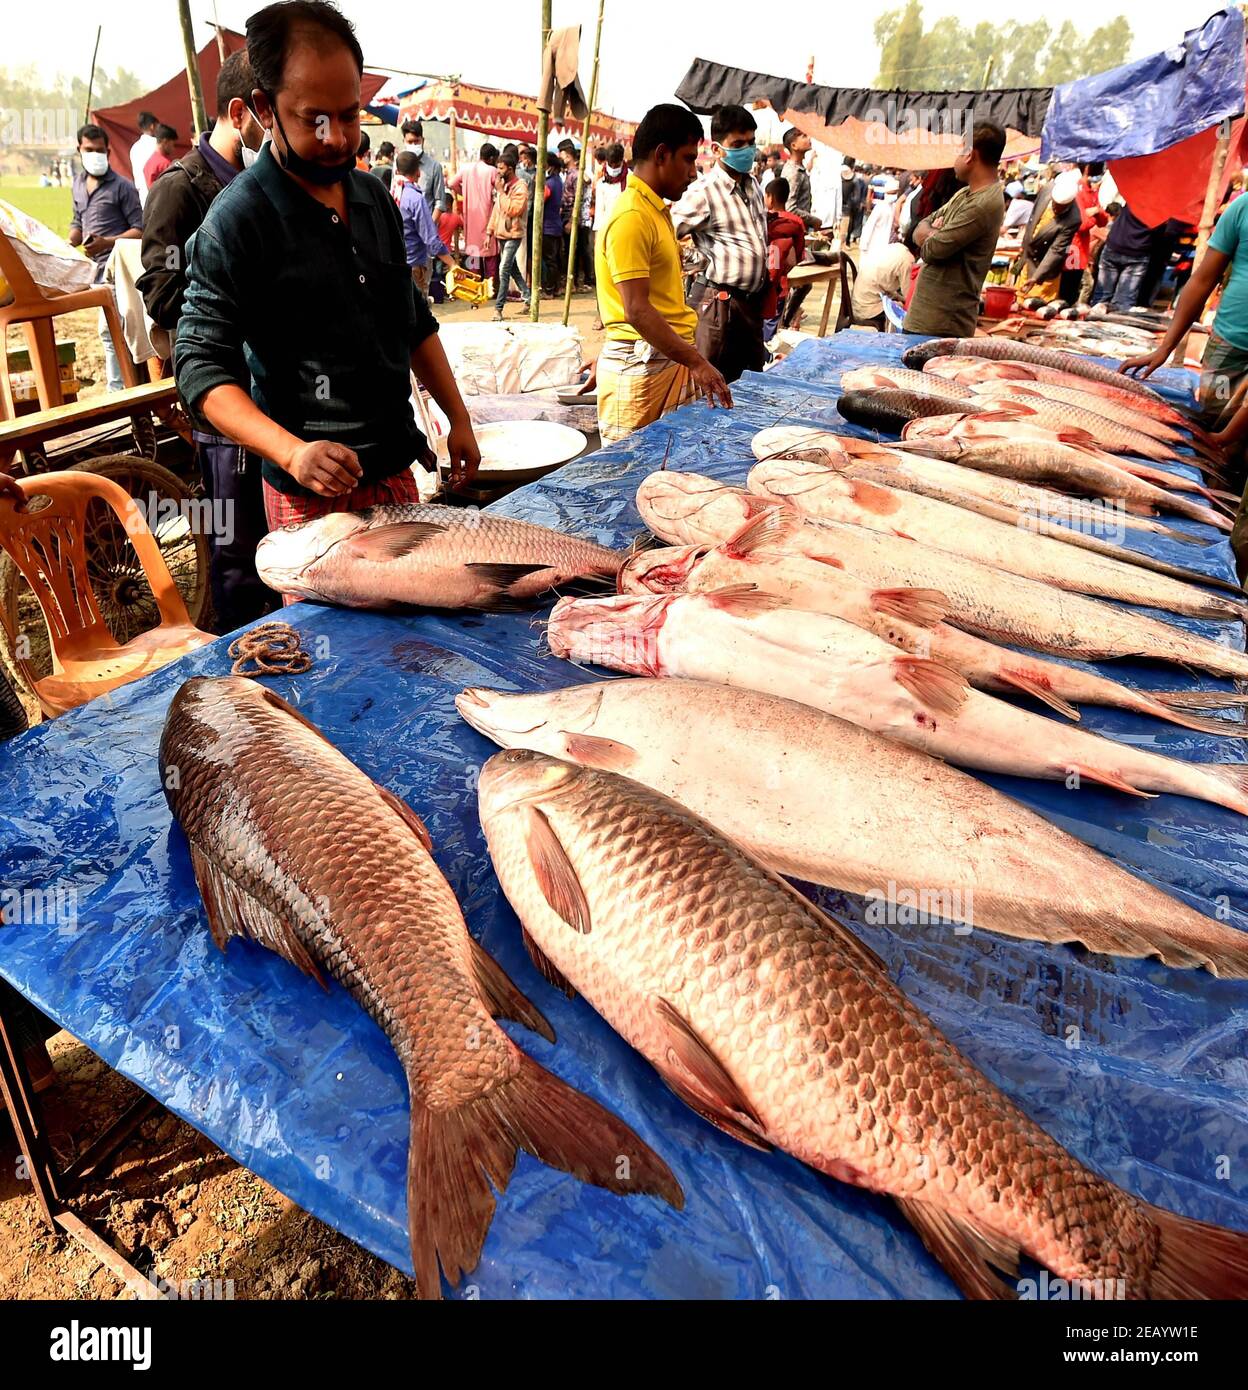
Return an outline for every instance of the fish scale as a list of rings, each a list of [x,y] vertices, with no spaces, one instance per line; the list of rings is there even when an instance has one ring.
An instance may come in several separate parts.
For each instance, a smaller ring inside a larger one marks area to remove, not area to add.
[[[983,1076],[890,981],[879,959],[844,929],[685,808],[614,773],[572,766],[544,754],[510,751],[489,759],[478,782],[482,821],[500,883],[540,954],[678,1089],[691,1085],[676,1056],[671,1009],[719,1066],[718,1112],[700,1091],[692,1099],[714,1123],[727,1122],[833,1176],[894,1197],[966,1291],[994,1298],[1010,1292],[977,1264],[976,1239],[1002,1246],[1001,1267],[1016,1246],[1066,1279],[1125,1279],[1127,1297],[1177,1296],[1164,1238],[1219,1239],[1226,1244],[1206,1279],[1244,1285],[1244,1237],[1201,1226],[1149,1207],[1081,1165]],[[545,891],[550,858],[536,856],[525,824],[534,813],[543,817],[588,906],[588,930],[574,931]]]

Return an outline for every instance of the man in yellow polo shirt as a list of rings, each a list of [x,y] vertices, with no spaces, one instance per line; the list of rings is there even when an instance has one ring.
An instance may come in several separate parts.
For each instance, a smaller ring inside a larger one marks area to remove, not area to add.
[[[732,395],[722,375],[695,347],[696,313],[684,300],[679,248],[666,202],[678,199],[696,176],[697,149],[703,133],[699,119],[685,107],[666,103],[652,108],[641,121],[633,141],[633,166],[595,247],[598,311],[607,335],[596,365],[599,429],[603,440],[618,440],[700,393],[710,406],[732,407]]]

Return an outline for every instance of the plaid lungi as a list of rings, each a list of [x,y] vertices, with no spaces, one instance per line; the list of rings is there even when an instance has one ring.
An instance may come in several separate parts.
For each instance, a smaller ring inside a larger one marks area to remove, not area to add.
[[[597,360],[598,431],[604,441],[615,441],[654,421],[694,397],[692,377],[688,369],[672,361],[644,340],[619,340],[607,339]]]
[[[265,479],[263,486],[265,512],[270,530],[337,512],[362,510],[375,505],[395,505],[421,502],[417,479],[408,467],[389,477],[364,483],[347,493],[332,497],[309,494],[288,494],[280,492]],[[301,600],[286,594],[283,598],[284,607]]]

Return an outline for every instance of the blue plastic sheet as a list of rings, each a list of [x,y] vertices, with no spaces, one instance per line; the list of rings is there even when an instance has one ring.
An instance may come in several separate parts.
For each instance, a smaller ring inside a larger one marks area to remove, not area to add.
[[[404,1182],[408,1129],[404,1076],[381,1032],[336,984],[326,993],[271,953],[236,940],[224,956],[211,944],[182,841],[157,783],[157,743],[168,702],[187,675],[229,670],[220,641],[146,680],[35,730],[0,749],[0,884],[74,904],[58,923],[23,921],[0,930],[0,973],[105,1059],[299,1204],[400,1268],[408,1270]],[[370,775],[407,800],[429,822],[439,863],[461,899],[472,932],[553,1022],[555,1046],[506,1025],[536,1060],[615,1110],[671,1163],[689,1199],[680,1215],[650,1199],[617,1199],[521,1156],[469,1286],[481,1297],[953,1297],[957,1291],[888,1200],[835,1183],[784,1156],[752,1152],[690,1113],[583,1000],[567,1001],[533,971],[487,858],[475,808],[475,773],[493,748],[457,718],[452,698],[467,683],[528,690],[578,682],[586,675],[548,655],[531,615],[390,615],[344,612],[305,603],[286,610],[318,660],[308,675],[268,679]],[[821,890],[816,899],[848,920],[883,957],[894,980],[992,1080],[1081,1159],[1138,1195],[1189,1216],[1248,1230],[1248,984],[992,936],[864,924],[860,899]],[[694,405],[511,496],[499,510],[624,545],[641,529],[631,498],[641,477],[661,463],[743,480],[753,431],[781,421],[835,423],[835,384],[843,368],[896,359],[905,338],[850,333],[803,345],[776,371],[737,382],[732,413]],[[1170,795],[1148,801],[1007,778],[988,779],[1147,880],[1206,910],[1224,897],[1236,926],[1248,924],[1248,832],[1240,816]],[[1087,708],[1085,725],[1186,757],[1235,758],[1235,747],[1130,715]],[[1176,685],[1181,674],[1117,666],[1110,673]],[[1216,573],[1232,574],[1226,546],[1199,552]],[[1191,562],[1195,547],[1157,546],[1147,548]]]
[[[1246,73],[1244,17],[1234,6],[1216,12],[1199,28],[1187,31],[1181,44],[1114,69],[1055,87],[1045,120],[1041,148],[1041,160],[1102,161],[1156,153],[1244,111]]]

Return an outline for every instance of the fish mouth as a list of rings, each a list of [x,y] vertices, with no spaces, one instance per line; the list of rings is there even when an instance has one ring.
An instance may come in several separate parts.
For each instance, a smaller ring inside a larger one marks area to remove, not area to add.
[[[513,718],[508,717],[508,702],[516,698],[514,693],[494,690],[483,687],[466,687],[455,699],[456,708],[462,718],[478,732],[504,747],[509,747],[511,738],[531,734],[544,727],[548,721],[542,720],[534,723],[523,715],[523,711],[517,709]]]
[[[527,749],[506,749],[490,757],[481,768],[478,780],[478,795],[481,817],[484,821],[508,811],[519,809],[526,805],[549,802],[553,798],[571,791],[584,774],[585,769],[544,753]]]
[[[636,675],[655,676],[660,674],[658,637],[671,603],[671,596],[617,595],[600,598],[563,598],[554,606],[547,630],[547,637],[552,654],[580,664],[585,663]]]

